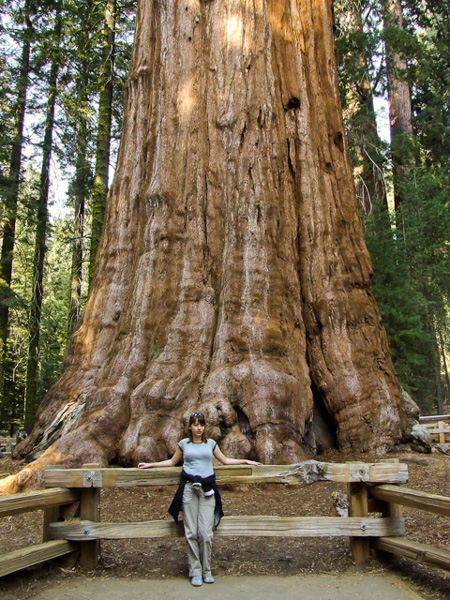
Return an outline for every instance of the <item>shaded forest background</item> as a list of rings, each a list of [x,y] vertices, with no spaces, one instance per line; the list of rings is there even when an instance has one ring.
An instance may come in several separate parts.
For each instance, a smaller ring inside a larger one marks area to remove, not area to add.
[[[61,372],[66,341],[76,325],[88,295],[107,196],[120,137],[122,102],[131,50],[136,0],[16,0],[0,0],[0,224],[1,228],[0,299],[0,429],[4,435],[31,428],[37,406]],[[361,219],[374,268],[373,283],[399,380],[425,413],[442,412],[448,408],[450,385],[446,359],[450,352],[449,310],[450,282],[450,0],[336,0],[334,4],[336,45],[338,54],[341,94]],[[65,196],[65,208],[56,210],[55,200]]]

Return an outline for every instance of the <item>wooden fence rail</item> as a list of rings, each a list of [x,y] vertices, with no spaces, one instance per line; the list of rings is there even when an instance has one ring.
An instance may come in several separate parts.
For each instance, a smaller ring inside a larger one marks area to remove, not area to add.
[[[421,416],[419,419],[419,423],[425,427],[434,442],[444,443],[450,441],[450,415],[435,415]]]
[[[370,495],[379,500],[413,508],[445,516],[450,516],[450,498],[444,496],[436,495],[426,492],[388,485],[374,486],[370,488]]]
[[[425,562],[446,570],[450,570],[450,552],[427,545],[418,543],[401,537],[396,538],[386,537],[374,539],[373,546],[375,549],[390,553],[400,557],[407,558],[421,562]]]
[[[239,537],[243,536],[268,537],[359,537],[402,536],[406,533],[403,519],[393,518],[368,518],[351,517],[347,518],[337,517],[288,517],[266,516],[229,516],[222,519],[220,526],[215,532],[215,536],[220,537],[228,536]],[[94,523],[90,521],[78,521],[74,523],[53,523],[50,527],[51,538],[78,541],[110,539],[181,537],[185,536],[182,524],[178,526],[173,522],[166,520],[158,521],[117,523]]]
[[[293,465],[275,465],[254,467],[250,466],[220,466],[214,468],[218,484],[251,483],[307,484],[319,481],[330,481],[346,483],[358,482],[385,483],[406,483],[408,479],[407,464],[386,462],[374,463],[324,463],[312,460]],[[46,487],[92,488],[175,485],[179,482],[181,467],[156,468],[144,470],[132,468],[102,468],[91,465],[85,465],[79,469],[68,469],[58,466],[47,467],[45,477]]]
[[[67,540],[49,540],[48,529],[53,516],[60,513],[60,509],[67,505],[72,505],[80,501],[80,491],[62,488],[54,488],[32,492],[0,497],[0,517],[10,516],[38,510],[44,510],[43,543],[31,547],[19,549],[0,556],[0,576],[4,576],[19,570],[79,551],[79,546]]]
[[[269,466],[223,466],[215,468],[217,481],[222,484],[247,483],[275,483],[291,485],[302,485],[322,481],[347,483],[349,500],[349,517],[225,516],[216,532],[216,536],[321,537],[349,536],[351,550],[355,562],[361,562],[368,558],[371,547],[401,555],[427,557],[433,564],[450,565],[444,553],[437,549],[418,550],[417,545],[405,539],[405,525],[399,508],[401,504],[450,516],[450,499],[403,488],[408,479],[407,465],[395,462],[365,463],[322,463],[314,460],[295,465]],[[100,522],[100,490],[107,487],[123,488],[139,486],[177,485],[181,468],[163,468],[147,470],[114,468],[101,468],[97,465],[90,464],[78,469],[66,469],[57,465],[46,469],[46,490],[0,498],[0,516],[13,515],[33,510],[44,510],[43,543],[33,548],[14,551],[0,558],[0,576],[66,554],[79,551],[81,565],[91,567],[96,565],[100,555],[100,540],[108,539],[179,537],[184,535],[182,523],[178,525],[168,520],[127,523]],[[370,513],[377,511],[383,515],[377,517]]]
[[[383,504],[373,507],[381,510],[387,515],[400,517],[402,505],[412,508],[445,516],[450,516],[450,498],[421,491],[392,485],[380,485],[378,486],[369,486],[370,497]],[[450,551],[412,541],[402,537],[381,536],[373,539],[371,543],[373,548],[399,556],[427,563],[450,571]]]
[[[449,422],[450,420],[450,416],[449,414],[446,414],[442,415],[430,415],[420,416],[418,421],[422,424],[433,422],[445,421]]]
[[[52,488],[49,489],[0,497],[0,517],[9,516],[42,509],[47,509],[56,506],[60,506],[73,503],[79,500],[80,496],[79,491],[65,488]]]

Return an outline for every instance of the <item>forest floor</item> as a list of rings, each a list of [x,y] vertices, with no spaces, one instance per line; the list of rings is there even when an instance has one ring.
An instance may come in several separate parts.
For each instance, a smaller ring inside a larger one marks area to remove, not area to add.
[[[355,566],[352,561],[347,538],[224,538],[215,539],[213,553],[213,574],[218,577],[237,576],[285,576],[318,574],[339,575],[382,573],[395,576],[426,600],[448,600],[450,596],[450,574],[410,560],[390,557],[382,562],[372,558],[368,564]],[[57,583],[81,577],[96,581],[100,578],[129,578],[158,580],[187,577],[187,560],[184,540],[172,538],[150,540],[140,539],[101,542],[102,561],[97,569],[90,571],[58,562],[28,569],[0,579],[0,595],[6,600],[23,600],[37,596]],[[332,505],[332,491],[347,493],[345,484],[321,482],[303,486],[282,486],[274,484],[221,486],[225,515],[329,516]],[[102,520],[122,522],[170,518],[166,511],[175,490],[173,486],[157,488],[104,489],[101,496]],[[397,453],[388,455],[407,463],[409,468],[409,487],[450,497],[450,457],[439,453],[425,454]],[[404,513],[408,537],[413,540],[450,550],[450,518],[405,508]],[[42,532],[42,511],[0,519],[0,553],[39,543]],[[375,456],[331,452],[318,458],[325,462],[345,462],[352,461],[377,462],[380,458]],[[0,477],[17,472],[23,465],[6,457],[0,461]]]

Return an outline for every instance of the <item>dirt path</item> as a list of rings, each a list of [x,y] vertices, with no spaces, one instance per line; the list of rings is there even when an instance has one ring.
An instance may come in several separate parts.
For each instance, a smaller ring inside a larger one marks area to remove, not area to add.
[[[292,600],[423,600],[421,596],[395,576],[384,573],[374,574],[355,573],[339,575],[313,575],[282,577],[269,576],[261,577],[232,577],[228,576],[217,578],[214,585],[204,585],[200,588],[193,588],[186,578],[172,578],[164,580],[85,578],[78,578],[60,583],[33,596],[34,600],[102,600],[106,597],[110,600],[158,600],[162,598],[169,600],[187,600],[205,598],[209,600],[234,600],[239,597],[248,600],[270,600],[283,597]]]

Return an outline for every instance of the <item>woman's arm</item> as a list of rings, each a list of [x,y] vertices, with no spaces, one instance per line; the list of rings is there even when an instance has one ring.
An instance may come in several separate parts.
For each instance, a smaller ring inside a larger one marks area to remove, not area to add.
[[[263,463],[246,459],[237,459],[229,458],[224,455],[220,449],[218,445],[216,445],[213,453],[215,457],[221,462],[226,465],[234,465],[245,464],[253,466],[259,466]]]
[[[167,467],[176,466],[182,457],[182,453],[181,449],[177,446],[177,450],[171,458],[166,460],[153,463],[147,463],[143,462],[138,464],[138,468],[141,469],[151,468],[158,467]]]

